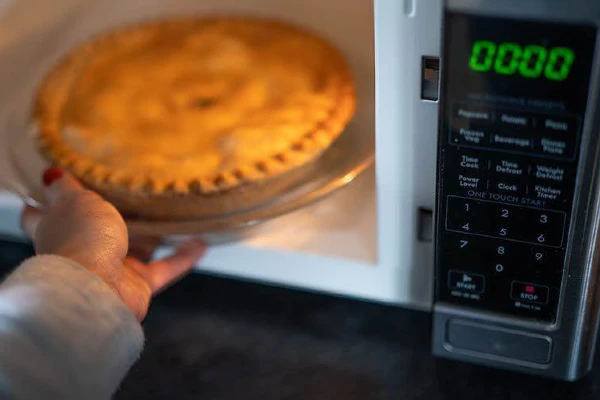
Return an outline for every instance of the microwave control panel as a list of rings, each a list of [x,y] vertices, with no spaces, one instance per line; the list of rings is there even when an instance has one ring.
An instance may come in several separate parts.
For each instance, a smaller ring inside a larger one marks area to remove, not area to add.
[[[503,19],[450,13],[445,18],[438,165],[436,252],[436,302],[444,302],[516,317],[551,323],[556,320],[562,285],[573,203],[576,194],[577,172],[596,33],[595,27],[544,22]]]

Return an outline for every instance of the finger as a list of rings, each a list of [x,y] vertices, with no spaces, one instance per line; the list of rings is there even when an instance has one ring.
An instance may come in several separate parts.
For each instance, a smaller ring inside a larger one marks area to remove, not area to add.
[[[186,244],[176,250],[175,253],[161,260],[153,262],[137,271],[144,276],[150,286],[153,294],[158,293],[173,283],[191,270],[199,259],[205,254],[207,246],[204,241],[194,241]]]
[[[41,220],[45,213],[41,211],[28,205],[26,205],[21,215],[21,227],[28,237],[33,240],[36,231],[39,224]]]
[[[140,272],[146,268],[146,264],[138,259],[133,257],[132,257],[127,256],[123,261],[124,266],[128,268],[130,268],[138,272]]]
[[[128,252],[128,256],[140,260],[144,263],[150,261],[154,252],[160,243],[162,239],[159,237],[130,237],[130,240]]]
[[[44,190],[44,194],[50,206],[55,205],[60,199],[72,194],[72,193],[83,190],[83,188],[80,183],[71,176],[59,168],[51,167],[45,171],[43,176]]]

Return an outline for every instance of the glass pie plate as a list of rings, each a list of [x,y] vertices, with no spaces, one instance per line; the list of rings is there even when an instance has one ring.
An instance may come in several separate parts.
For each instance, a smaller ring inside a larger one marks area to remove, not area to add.
[[[160,221],[131,218],[125,218],[131,234],[143,236],[158,236],[168,239],[177,240],[192,236],[201,236],[212,243],[228,242],[251,235],[259,225],[307,206],[329,195],[350,183],[374,163],[374,133],[364,132],[350,124],[334,144],[315,160],[303,179],[298,180],[293,186],[282,195],[269,199],[255,207],[236,210],[225,214],[196,219],[171,221]],[[38,151],[33,135],[25,119],[16,115],[12,115],[7,118],[6,147],[9,163],[17,180],[12,186],[16,186],[28,204],[37,204],[43,208],[43,198],[40,178],[48,163]]]

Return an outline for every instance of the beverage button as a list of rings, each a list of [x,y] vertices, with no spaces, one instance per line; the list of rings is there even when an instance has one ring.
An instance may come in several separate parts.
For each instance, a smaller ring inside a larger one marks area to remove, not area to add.
[[[525,134],[516,133],[512,133],[507,131],[506,133],[495,133],[490,136],[490,142],[494,148],[499,149],[512,150],[521,151],[521,152],[525,151],[529,152],[533,147],[534,143],[531,137]]]
[[[448,280],[448,287],[451,289],[456,289],[469,292],[478,293],[483,293],[485,290],[485,276],[468,272],[454,270],[450,270]]]
[[[548,302],[549,292],[549,288],[548,286],[524,282],[516,281],[512,281],[511,288],[511,292],[510,296],[512,300],[533,303],[543,305]]]

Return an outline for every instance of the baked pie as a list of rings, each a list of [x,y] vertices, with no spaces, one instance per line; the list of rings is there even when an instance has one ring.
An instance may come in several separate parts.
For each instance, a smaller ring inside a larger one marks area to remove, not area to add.
[[[152,219],[181,219],[213,215],[257,204],[283,192],[307,172],[308,167],[342,132],[355,111],[355,87],[350,71],[342,55],[327,41],[298,27],[272,20],[232,17],[173,20],[146,23],[110,33],[85,43],[67,56],[45,77],[35,100],[33,120],[39,147],[49,161],[70,171],[88,187],[97,191],[124,213]]]

